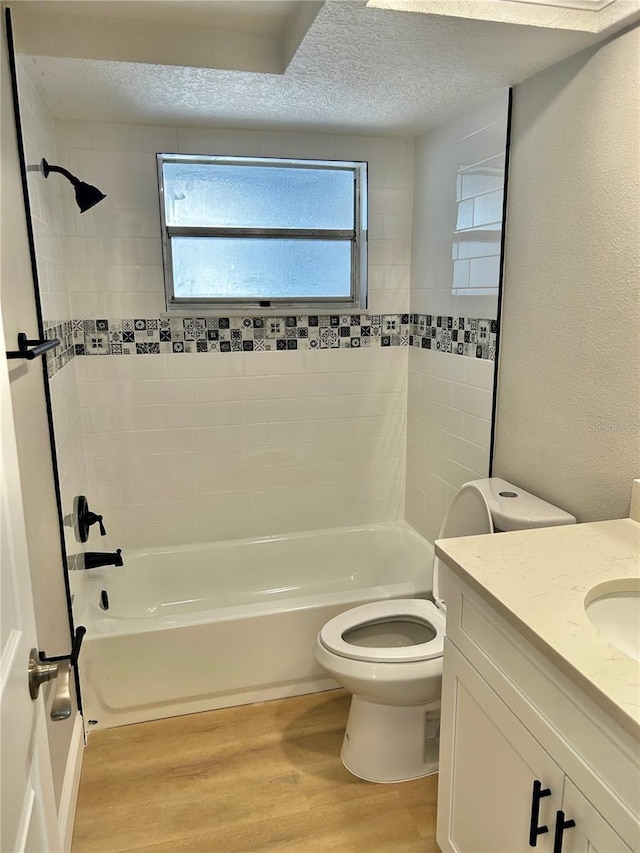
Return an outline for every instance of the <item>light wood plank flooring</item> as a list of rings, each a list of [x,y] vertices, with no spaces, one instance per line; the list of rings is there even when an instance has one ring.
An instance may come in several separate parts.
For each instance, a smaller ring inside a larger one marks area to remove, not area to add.
[[[84,757],[72,853],[122,853],[128,851],[214,853],[329,853],[378,853],[436,853],[435,830],[437,776],[390,786],[361,781],[343,769],[339,754],[350,698],[342,689],[322,693],[93,732]]]

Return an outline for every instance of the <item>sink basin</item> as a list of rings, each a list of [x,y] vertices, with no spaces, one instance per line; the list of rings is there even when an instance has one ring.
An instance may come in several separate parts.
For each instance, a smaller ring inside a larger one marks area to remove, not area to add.
[[[592,588],[585,597],[585,613],[603,639],[634,659],[640,660],[640,578],[626,578],[607,581]]]

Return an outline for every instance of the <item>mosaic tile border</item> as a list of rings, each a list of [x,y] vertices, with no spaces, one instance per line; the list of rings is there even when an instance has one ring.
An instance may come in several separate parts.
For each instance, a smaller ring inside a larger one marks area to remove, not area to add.
[[[60,338],[61,346],[47,356],[49,376],[53,376],[75,356],[135,355],[219,352],[247,352],[408,346],[491,360],[495,358],[497,326],[496,320],[417,314],[334,314],[328,315],[262,316],[195,318],[167,318],[85,319],[46,324],[45,336]]]
[[[73,321],[69,320],[56,323],[44,322],[44,335],[45,339],[50,340],[56,338],[60,341],[60,345],[53,350],[47,353],[46,360],[48,375],[50,379],[60,370],[73,359],[76,354],[73,333]]]
[[[410,317],[410,346],[487,360],[495,360],[497,337],[497,321],[489,319],[413,314]]]
[[[143,354],[215,352],[241,352],[408,346],[410,314],[349,314],[345,315],[304,315],[273,317],[239,317],[136,319],[111,320],[105,319],[73,321],[75,355]]]

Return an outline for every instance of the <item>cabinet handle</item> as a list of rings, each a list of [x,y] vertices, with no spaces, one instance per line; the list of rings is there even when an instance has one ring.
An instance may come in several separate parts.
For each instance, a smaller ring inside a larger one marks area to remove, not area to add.
[[[565,820],[565,813],[560,809],[556,814],[556,823],[554,839],[553,853],[562,853],[563,835],[565,829],[571,828],[577,826],[573,819]]]
[[[539,780],[535,780],[533,784],[529,840],[529,847],[537,847],[537,836],[549,832],[547,825],[538,826],[540,807],[540,800],[544,797],[551,796],[551,790],[548,788],[543,789],[542,784]]]

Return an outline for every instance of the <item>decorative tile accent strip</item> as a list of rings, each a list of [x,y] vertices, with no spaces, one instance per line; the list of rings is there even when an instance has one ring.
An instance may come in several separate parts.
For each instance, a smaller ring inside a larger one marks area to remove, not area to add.
[[[497,331],[497,320],[415,314],[410,314],[409,346],[436,350],[442,352],[495,361]]]
[[[47,371],[50,379],[69,362],[75,355],[75,350],[73,334],[73,321],[68,320],[56,323],[54,322],[44,322],[44,335],[45,339],[50,340],[56,338],[60,339],[60,345],[46,355]]]
[[[302,315],[277,317],[267,316],[111,320],[105,319],[73,321],[73,333],[76,355],[142,354],[176,353],[272,351],[405,346],[409,344],[409,314],[355,314],[337,315]]]
[[[318,315],[187,318],[121,319],[87,319],[45,324],[45,337],[61,339],[61,346],[47,356],[49,376],[53,376],[75,356],[94,355],[269,351],[410,346],[489,360],[495,360],[497,325],[496,320],[416,314],[349,314],[345,315]]]

